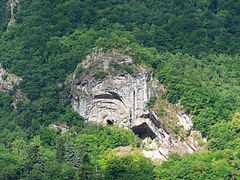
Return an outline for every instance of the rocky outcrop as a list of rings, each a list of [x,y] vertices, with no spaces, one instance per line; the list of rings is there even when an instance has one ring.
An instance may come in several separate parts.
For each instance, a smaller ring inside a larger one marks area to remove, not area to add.
[[[15,11],[18,7],[18,5],[20,1],[21,0],[7,0],[7,7],[9,14],[9,18],[10,16],[8,24],[8,28],[13,25],[15,24]]]
[[[5,70],[1,64],[0,65],[0,92],[6,93],[12,90],[14,86],[18,86],[20,82],[22,79],[14,74],[9,73]],[[13,95],[13,101],[12,105],[15,110],[17,109],[17,103],[20,101],[25,100],[23,101],[28,101],[28,99],[25,93],[21,92],[21,90],[17,88]]]
[[[178,120],[179,120],[178,124],[183,126],[185,130],[191,130],[192,126],[193,128],[193,123],[191,118],[187,114],[183,112],[184,113],[177,113]]]
[[[134,74],[122,73],[118,73],[115,75],[111,75],[115,70],[110,66],[114,63],[120,64],[125,63],[130,64],[133,60],[129,57],[121,55],[116,52],[112,52],[106,54],[99,50],[96,50],[92,55],[87,57],[87,60],[82,62],[79,67],[90,70],[83,74],[78,79],[75,71],[72,81],[72,101],[74,110],[78,112],[82,116],[86,118],[91,122],[97,122],[105,124],[119,124],[128,127],[132,127],[138,125],[142,120],[139,119],[146,119],[141,117],[148,113],[146,106],[149,99],[154,93],[153,89],[151,87],[151,73],[146,69],[142,68],[138,69],[139,71]],[[110,73],[107,77],[101,80],[96,80],[96,71],[99,70]],[[95,70],[91,73],[91,68]]]
[[[176,152],[182,154],[187,153],[191,153],[200,149],[197,141],[194,136],[182,136],[167,130],[153,109],[149,108],[149,101],[151,97],[157,97],[161,86],[154,80],[151,72],[145,67],[138,66],[133,65],[131,57],[123,55],[116,50],[105,52],[100,49],[95,49],[92,54],[87,57],[82,63],[80,63],[75,71],[68,80],[71,85],[71,89],[72,105],[75,111],[76,111],[90,122],[101,123],[107,125],[117,124],[129,128],[143,140],[142,151],[148,158],[166,160],[171,152]],[[186,114],[179,114],[178,124],[183,126],[186,130],[191,131],[192,123]],[[132,72],[124,71],[131,66]],[[197,138],[201,139],[201,135]],[[176,116],[177,118],[177,112],[175,112]]]
[[[53,123],[49,125],[49,128],[55,131],[60,131],[62,135],[63,134],[64,134],[69,131],[69,127],[67,125],[61,124],[59,124]]]
[[[19,77],[13,74],[8,73],[3,67],[0,63],[0,92],[6,92],[12,89],[14,85],[20,84],[19,83],[22,79]]]

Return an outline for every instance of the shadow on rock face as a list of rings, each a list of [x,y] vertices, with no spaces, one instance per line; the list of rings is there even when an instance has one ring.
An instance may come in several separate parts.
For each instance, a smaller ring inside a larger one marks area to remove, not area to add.
[[[132,131],[142,139],[146,139],[144,138],[149,137],[152,139],[156,138],[156,136],[154,132],[152,130],[148,125],[148,124],[144,122],[145,123],[143,123],[138,126],[134,126],[132,129]]]

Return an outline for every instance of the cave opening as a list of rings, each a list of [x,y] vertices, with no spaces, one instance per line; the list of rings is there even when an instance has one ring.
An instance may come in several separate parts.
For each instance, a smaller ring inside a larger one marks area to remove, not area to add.
[[[114,120],[108,119],[106,121],[108,125],[113,125],[114,124]]]
[[[132,131],[139,137],[142,139],[146,139],[144,138],[149,137],[152,139],[156,138],[156,135],[147,124],[148,123],[142,123],[141,125],[132,127]]]

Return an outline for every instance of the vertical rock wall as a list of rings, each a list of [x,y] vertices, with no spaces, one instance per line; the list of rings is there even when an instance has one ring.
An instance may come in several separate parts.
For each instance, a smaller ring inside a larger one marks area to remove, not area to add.
[[[82,92],[81,96],[73,94],[73,107],[79,114],[87,119],[91,122],[97,122],[101,123],[106,124],[110,121],[114,123],[120,124],[124,126],[129,127],[133,126],[138,123],[137,121],[146,111],[146,105],[148,101],[151,94],[153,94],[153,91],[150,87],[151,74],[145,69],[142,69],[142,72],[137,73],[135,78],[129,74],[125,74],[113,76],[110,76],[100,81],[95,81],[90,78],[89,80],[86,79],[82,81],[83,82],[74,86],[75,90]]]

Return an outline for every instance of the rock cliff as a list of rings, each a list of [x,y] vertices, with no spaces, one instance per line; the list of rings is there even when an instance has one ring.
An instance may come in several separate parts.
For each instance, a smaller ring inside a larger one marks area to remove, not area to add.
[[[133,65],[131,57],[122,54],[117,50],[113,50],[105,52],[100,49],[95,49],[92,54],[88,56],[83,62],[78,65],[75,71],[68,80],[71,85],[71,89],[72,105],[75,111],[76,111],[90,122],[101,123],[107,125],[117,124],[129,128],[143,140],[142,147],[142,151],[148,158],[166,160],[171,152],[176,152],[181,154],[186,153],[191,153],[200,149],[197,140],[201,139],[201,135],[197,132],[191,131],[192,125],[191,119],[187,114],[175,112],[175,116],[178,117],[177,124],[182,127],[186,131],[190,131],[189,136],[182,136],[166,129],[160,118],[156,114],[154,108],[150,108],[149,102],[153,97],[158,99],[159,93],[163,87],[155,80],[154,81],[152,72],[145,67]]]
[[[15,24],[15,11],[17,7],[18,9],[18,5],[20,1],[21,0],[7,0],[7,7],[9,14],[9,18],[10,16],[8,23],[8,27],[13,26],[11,25]]]

